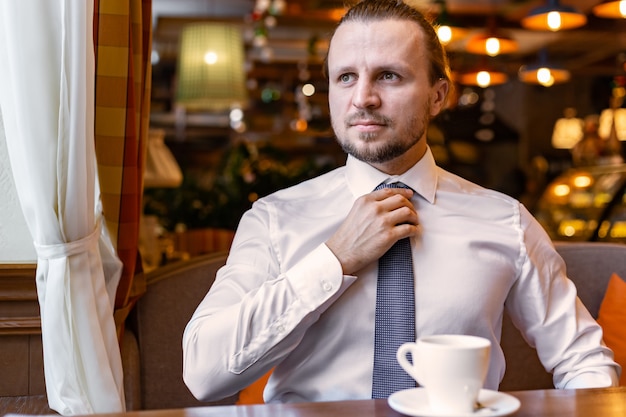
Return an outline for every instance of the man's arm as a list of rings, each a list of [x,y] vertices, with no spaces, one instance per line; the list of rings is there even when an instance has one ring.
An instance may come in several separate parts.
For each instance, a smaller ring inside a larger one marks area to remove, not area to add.
[[[615,386],[618,384],[618,373],[619,367],[613,360],[613,353],[602,343],[602,330],[579,299],[574,284],[567,278],[564,262],[541,227],[526,210],[522,209],[522,221],[527,251],[520,276],[511,293],[507,302],[509,311],[514,322],[522,332],[529,343],[536,348],[540,359],[545,368],[553,373],[553,380],[556,388],[585,388]]]
[[[306,331],[326,308],[354,281],[355,277],[343,277],[339,262],[324,244],[317,246],[289,271],[281,272],[270,236],[269,223],[269,211],[262,202],[242,218],[226,265],[220,270],[212,287],[193,315],[185,330],[183,338],[183,377],[191,392],[201,400],[217,400],[234,394],[254,381],[278,363],[296,347]]]
[[[271,231],[272,215],[279,216],[268,201],[260,200],[242,218],[226,264],[218,273],[214,284],[188,323],[183,338],[183,378],[191,391],[198,399],[215,400],[234,394],[267,372],[297,347],[305,333],[319,317],[357,278],[350,275],[379,258],[398,239],[418,233],[417,215],[409,199],[413,192],[405,189],[384,189],[359,197],[349,213],[326,243],[301,242],[304,256],[285,272],[278,259],[284,259],[284,254],[278,253],[280,245],[271,238],[280,239],[283,233],[294,233],[294,231]]]

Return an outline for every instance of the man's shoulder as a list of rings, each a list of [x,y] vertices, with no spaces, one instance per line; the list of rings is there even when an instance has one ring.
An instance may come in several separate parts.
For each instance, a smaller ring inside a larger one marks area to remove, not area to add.
[[[341,166],[328,172],[283,189],[277,191],[261,199],[266,202],[275,204],[295,202],[304,202],[308,200],[318,200],[339,187],[345,186],[345,166]]]
[[[466,195],[468,198],[471,197],[498,200],[506,204],[518,205],[518,201],[514,198],[506,194],[496,190],[485,187],[439,167],[439,173],[438,177],[439,185],[439,190],[452,192]]]

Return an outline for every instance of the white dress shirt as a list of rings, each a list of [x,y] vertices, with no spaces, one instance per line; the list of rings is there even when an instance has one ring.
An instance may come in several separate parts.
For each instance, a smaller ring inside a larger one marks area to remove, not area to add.
[[[417,337],[445,333],[471,334],[488,338],[492,343],[490,365],[485,388],[497,389],[505,371],[505,359],[499,345],[504,307],[530,343],[535,346],[546,369],[553,369],[556,388],[568,388],[617,385],[617,377],[612,355],[601,342],[603,332],[577,298],[575,287],[566,277],[564,264],[541,226],[518,201],[500,193],[482,188],[437,167],[429,149],[421,161],[401,176],[393,178],[350,156],[346,165],[321,176],[258,200],[242,218],[226,265],[218,272],[216,281],[192,317],[184,333],[184,380],[195,396],[206,401],[231,396],[275,366],[264,393],[266,402],[323,401],[371,398],[377,261],[352,276],[344,276],[339,262],[324,242],[336,231],[358,197],[370,192],[383,181],[402,181],[415,191],[412,201],[418,213],[421,229],[420,236],[411,240],[414,261]]]

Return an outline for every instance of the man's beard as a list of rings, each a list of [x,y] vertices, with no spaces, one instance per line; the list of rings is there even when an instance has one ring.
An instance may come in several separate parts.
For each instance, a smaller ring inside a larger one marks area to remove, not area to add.
[[[366,163],[377,164],[387,162],[396,158],[402,155],[410,149],[420,138],[415,136],[411,142],[401,142],[394,140],[388,142],[375,149],[360,149],[352,142],[339,141],[343,151]],[[374,136],[373,134],[363,133],[359,135],[361,140],[366,141],[368,136]]]
[[[426,116],[420,125],[415,117],[411,122],[409,126],[419,128],[414,132],[406,132],[406,139],[396,136],[374,149],[365,149],[359,148],[358,143],[339,138],[337,140],[344,152],[364,162],[371,164],[378,164],[390,161],[404,154],[422,138],[429,120],[428,117],[429,113],[427,110]],[[344,121],[344,126],[349,126],[352,120],[365,119],[371,120],[389,127],[393,127],[393,121],[386,117],[361,111],[357,114],[349,117]],[[379,134],[374,133],[363,132],[359,134],[359,141],[366,143],[376,139]],[[398,134],[402,135],[403,131]]]

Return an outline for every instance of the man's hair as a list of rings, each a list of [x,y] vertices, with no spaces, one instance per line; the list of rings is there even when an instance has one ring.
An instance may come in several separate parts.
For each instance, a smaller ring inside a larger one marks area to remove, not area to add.
[[[387,20],[389,19],[413,21],[421,28],[424,35],[424,41],[427,52],[427,56],[430,62],[429,75],[429,80],[432,86],[437,80],[444,79],[450,82],[450,70],[447,56],[443,46],[441,43],[433,26],[420,11],[408,5],[402,0],[362,0],[350,8],[338,23],[337,27],[347,22],[367,22]],[[324,65],[324,72],[328,75],[328,67],[327,56]]]

